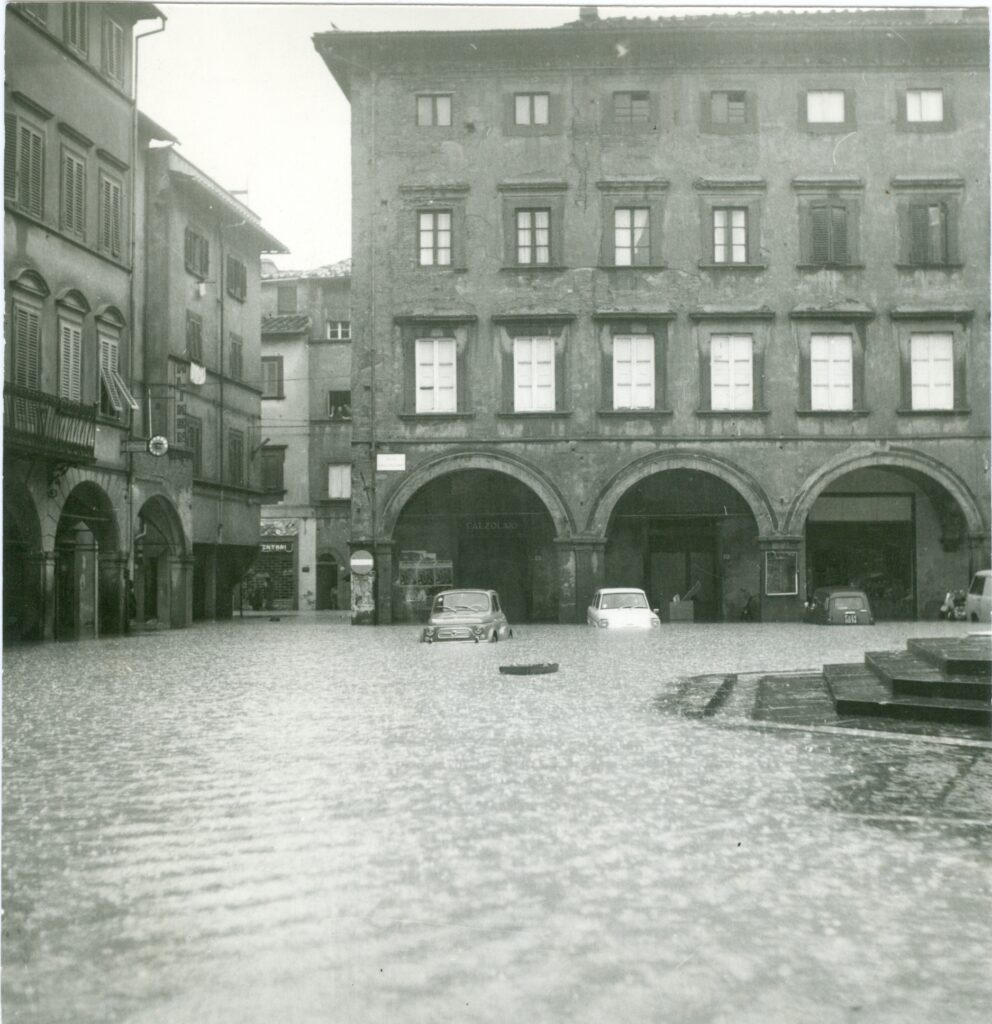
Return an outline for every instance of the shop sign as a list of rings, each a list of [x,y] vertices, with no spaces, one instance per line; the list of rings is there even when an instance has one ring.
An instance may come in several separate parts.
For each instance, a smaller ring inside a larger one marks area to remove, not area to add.
[[[507,533],[519,530],[521,523],[516,520],[497,518],[480,518],[465,521],[464,528],[469,532],[484,532]]]
[[[264,542],[260,544],[260,551],[263,553],[292,553],[293,547],[291,540],[281,542]]]
[[[405,453],[378,453],[376,467],[379,472],[406,471]]]

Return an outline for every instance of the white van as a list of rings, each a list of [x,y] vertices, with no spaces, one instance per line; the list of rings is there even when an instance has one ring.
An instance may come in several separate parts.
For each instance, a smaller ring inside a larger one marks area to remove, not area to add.
[[[966,598],[965,611],[967,621],[989,623],[992,616],[992,571],[984,570],[976,573],[973,578]]]

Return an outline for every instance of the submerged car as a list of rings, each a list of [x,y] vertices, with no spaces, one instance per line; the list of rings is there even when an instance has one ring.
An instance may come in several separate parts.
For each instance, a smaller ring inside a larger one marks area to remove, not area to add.
[[[427,643],[446,641],[494,642],[511,638],[513,634],[501,606],[498,594],[494,590],[453,589],[440,592],[434,597],[427,625],[422,630],[421,641]]]
[[[587,624],[598,628],[619,629],[648,629],[660,627],[660,620],[656,610],[651,609],[645,591],[635,588],[602,588],[597,590],[590,605],[587,609]]]
[[[972,622],[983,622],[988,623],[992,617],[992,571],[983,570],[976,573],[971,582],[965,601],[965,617]]]
[[[863,591],[853,588],[836,586],[816,589],[811,600],[807,602],[804,621],[808,623],[846,625],[874,625],[874,620],[867,595]]]

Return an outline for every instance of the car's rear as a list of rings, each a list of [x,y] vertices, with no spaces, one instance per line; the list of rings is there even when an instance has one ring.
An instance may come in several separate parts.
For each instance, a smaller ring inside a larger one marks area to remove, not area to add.
[[[864,594],[856,592],[842,592],[832,594],[828,596],[825,603],[827,621],[832,624],[843,625],[871,625],[874,621],[867,598]]]

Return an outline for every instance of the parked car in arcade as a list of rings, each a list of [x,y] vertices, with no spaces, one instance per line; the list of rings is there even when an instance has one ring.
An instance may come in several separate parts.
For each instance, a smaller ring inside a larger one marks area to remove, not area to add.
[[[965,618],[972,622],[982,622],[988,624],[992,618],[992,571],[984,570],[975,573],[965,600]]]
[[[603,629],[648,629],[660,627],[660,619],[656,610],[651,609],[645,591],[635,588],[602,588],[597,590],[590,605],[587,609],[587,625]]]
[[[512,638],[513,633],[502,610],[498,594],[494,590],[450,589],[436,594],[432,603],[429,619],[422,631],[421,640],[426,643],[447,641],[484,642],[495,642]]]
[[[829,625],[874,625],[874,620],[868,598],[864,591],[848,587],[831,587],[817,588],[806,605],[805,622]]]

